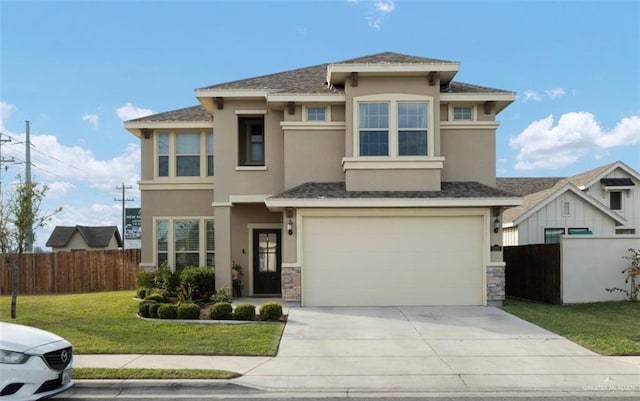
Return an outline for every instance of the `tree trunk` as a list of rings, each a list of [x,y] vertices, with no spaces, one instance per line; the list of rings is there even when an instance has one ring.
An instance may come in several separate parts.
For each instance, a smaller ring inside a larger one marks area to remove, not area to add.
[[[16,319],[17,302],[18,286],[18,258],[14,257],[11,264],[12,274],[11,273],[12,280],[11,303],[11,318]]]

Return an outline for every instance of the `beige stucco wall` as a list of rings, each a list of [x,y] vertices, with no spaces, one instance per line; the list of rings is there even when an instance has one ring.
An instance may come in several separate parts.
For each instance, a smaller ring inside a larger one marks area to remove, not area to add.
[[[214,115],[215,148],[214,165],[216,190],[214,196],[215,201],[222,202],[228,202],[231,195],[275,194],[282,191],[284,187],[284,142],[280,123],[283,119],[283,111],[273,111],[268,108],[265,101],[247,101],[225,100],[223,110],[215,110]],[[254,114],[237,115],[235,110],[264,110],[265,130],[265,159],[266,169],[255,168],[249,171],[245,169],[238,169],[238,117],[250,116]]]
[[[355,170],[348,170],[346,173],[346,186],[348,191],[377,191],[383,189],[387,191],[437,191],[441,190],[440,169],[395,169],[391,170],[387,169],[379,170]]]
[[[154,247],[153,240],[155,228],[153,224],[153,217],[192,217],[214,216],[214,209],[211,204],[213,196],[213,189],[211,190],[185,190],[181,191],[171,190],[151,190],[141,191],[141,201],[142,209],[141,213],[142,227],[142,249],[141,262],[143,266],[152,264],[154,261]]]
[[[344,130],[310,130],[306,131],[302,130],[286,130],[284,136],[284,188],[288,189],[307,182],[329,182],[344,181],[344,175],[342,167],[342,159],[344,155]]]
[[[282,214],[269,212],[264,205],[256,204],[237,204],[229,209],[229,228],[224,224],[218,225],[218,219],[216,219],[216,286],[219,288],[225,285],[231,287],[230,280],[231,275],[230,270],[232,261],[238,263],[243,267],[243,280],[244,289],[243,294],[252,294],[252,266],[252,251],[251,247],[252,241],[252,229],[271,228],[282,228]],[[219,239],[225,236],[229,237],[228,243],[230,251],[227,255],[220,247]],[[285,231],[280,238],[284,239]],[[228,276],[229,283],[226,282]],[[218,255],[220,251],[224,252]]]
[[[472,130],[458,129],[441,129],[442,153],[445,157],[444,167],[442,171],[442,181],[474,181],[491,186],[496,186],[495,167],[496,148],[495,139],[495,130],[491,129],[482,130],[476,129]]]

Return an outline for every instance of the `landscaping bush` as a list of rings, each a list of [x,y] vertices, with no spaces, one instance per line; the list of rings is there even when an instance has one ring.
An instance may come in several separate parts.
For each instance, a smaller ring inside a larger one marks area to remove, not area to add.
[[[139,303],[138,313],[140,317],[149,318],[150,316],[149,309],[151,305],[156,304],[156,302],[151,300],[146,300]]]
[[[275,302],[268,302],[260,306],[259,312],[259,316],[260,320],[266,321],[268,320],[273,321],[277,321],[281,318],[283,313],[281,305]]]
[[[223,302],[230,303],[232,302],[232,298],[230,290],[227,286],[220,288],[211,298],[211,302],[216,303]]]
[[[177,319],[199,319],[200,315],[200,308],[197,304],[189,303],[178,305],[177,310]]]
[[[176,288],[180,285],[180,281],[179,274],[171,272],[170,268],[167,262],[165,260],[158,268],[155,273],[154,287],[167,291],[171,297],[175,296]]]
[[[237,305],[234,311],[233,316],[233,320],[244,320],[249,321],[254,320],[256,315],[255,310],[255,306],[251,304],[245,303]]]
[[[209,308],[208,313],[210,320],[231,320],[233,316],[233,309],[230,303],[226,302],[219,302],[214,304]]]
[[[151,290],[151,288],[147,287],[140,287],[136,289],[137,298],[141,299],[145,299],[147,295]]]
[[[158,293],[150,293],[152,294],[146,296],[144,299],[146,301],[154,301],[160,303],[164,303],[167,301],[165,297],[162,294]]]
[[[151,318],[158,318],[158,308],[163,304],[159,303],[153,303],[149,306],[148,311],[148,317]]]
[[[197,299],[208,299],[215,291],[215,272],[213,268],[207,267],[188,267],[180,272],[180,285],[183,286],[191,285],[194,290]]]
[[[136,282],[136,287],[139,287],[152,288],[156,285],[155,282],[155,273],[153,272],[141,271],[136,274],[135,284]]]
[[[158,317],[158,318],[163,319],[176,319],[177,317],[177,306],[173,304],[161,304],[157,311]]]

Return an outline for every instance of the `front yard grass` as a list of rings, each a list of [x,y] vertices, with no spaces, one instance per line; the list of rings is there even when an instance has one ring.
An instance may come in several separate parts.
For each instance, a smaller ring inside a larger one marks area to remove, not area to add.
[[[130,369],[124,368],[120,369],[102,368],[73,368],[73,379],[89,379],[93,380],[114,379],[151,379],[155,380],[168,379],[174,380],[179,379],[231,379],[241,376],[237,373],[219,370],[191,369]]]
[[[604,302],[566,305],[562,306],[545,304],[522,300],[509,299],[504,302],[503,310],[564,337],[602,355],[640,355],[640,303],[622,302]]]
[[[274,356],[277,351],[284,324],[280,322],[238,324],[234,325],[220,324],[200,324],[180,323],[168,321],[145,321],[137,317],[138,303],[134,298],[135,291],[121,291],[83,294],[22,296],[18,294],[17,305],[17,319],[10,319],[10,296],[0,296],[0,320],[20,324],[36,327],[55,333],[65,338],[73,344],[75,354],[142,354]]]

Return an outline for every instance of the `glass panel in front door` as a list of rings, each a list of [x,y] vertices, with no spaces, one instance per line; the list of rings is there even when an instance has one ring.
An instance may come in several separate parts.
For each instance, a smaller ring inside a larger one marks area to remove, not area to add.
[[[277,233],[260,233],[259,236],[258,252],[259,272],[277,272]]]

